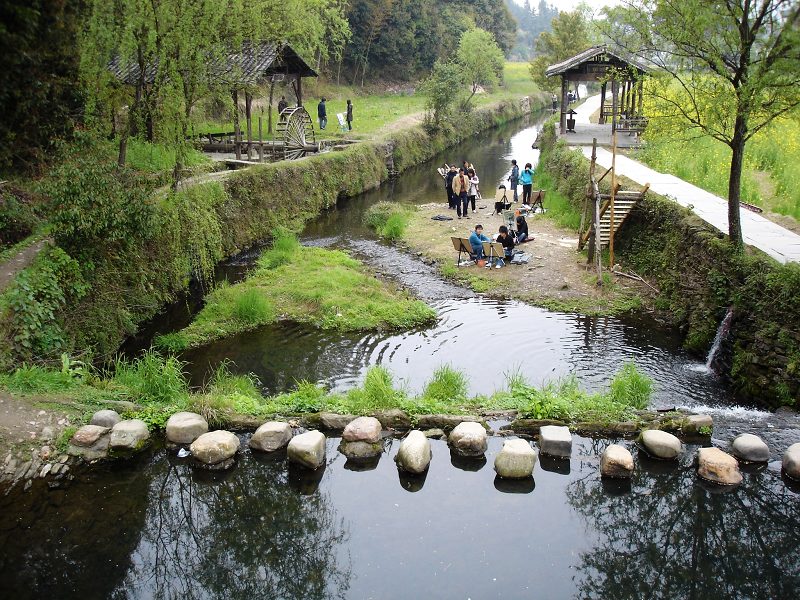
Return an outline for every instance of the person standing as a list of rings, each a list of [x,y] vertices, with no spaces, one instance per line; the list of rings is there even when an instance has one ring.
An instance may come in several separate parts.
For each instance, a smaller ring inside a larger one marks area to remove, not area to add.
[[[456,205],[457,199],[453,191],[453,180],[458,173],[457,169],[455,165],[450,165],[449,170],[445,177],[445,186],[448,198],[448,207],[451,209],[456,209]]]
[[[552,108],[553,112],[556,112],[558,104],[558,100],[556,95],[554,92],[552,95]]]
[[[471,206],[473,215],[476,211],[476,199],[479,194],[479,179],[473,167],[468,170],[469,180],[468,199]]]
[[[288,108],[288,103],[285,98],[285,96],[281,96],[277,106],[278,113],[279,119],[286,108]]]
[[[320,128],[322,130],[326,129],[327,122],[326,99],[325,97],[322,97],[318,105],[318,116]]]
[[[352,103],[350,99],[347,100],[346,120],[349,132],[352,130],[353,112],[353,107]]]
[[[522,203],[530,205],[532,189],[533,172],[531,163],[526,163],[525,167],[520,177],[523,187],[523,196]]]
[[[463,218],[469,218],[468,213],[468,198],[469,180],[462,167],[454,178],[453,181],[453,192],[455,197],[457,214],[459,219]]]
[[[515,203],[518,199],[518,189],[520,171],[516,160],[511,160],[512,168],[511,173],[509,177],[510,186],[513,190],[513,199]]]

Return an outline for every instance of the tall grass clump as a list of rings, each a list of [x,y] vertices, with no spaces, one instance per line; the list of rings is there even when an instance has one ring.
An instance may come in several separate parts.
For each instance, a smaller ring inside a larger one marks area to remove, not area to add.
[[[412,208],[406,205],[393,202],[384,201],[372,205],[365,213],[363,219],[365,224],[376,231],[382,237],[391,240],[396,240],[402,238],[409,224],[412,210]]]
[[[433,375],[426,385],[422,394],[422,399],[443,402],[450,402],[457,403],[466,401],[469,385],[467,376],[461,371],[449,365],[442,365],[434,371]]]
[[[149,350],[140,357],[129,362],[119,358],[115,361],[112,382],[127,389],[132,400],[142,403],[166,404],[185,399],[188,395],[188,385],[183,370],[183,363],[174,356],[164,356],[154,350]]]
[[[653,389],[653,382],[649,377],[638,370],[634,363],[627,363],[623,367],[613,378],[610,385],[609,396],[612,401],[626,406],[630,406],[639,409],[643,409],[649,404]]]
[[[0,387],[12,392],[25,394],[40,393],[49,393],[65,391],[71,389],[79,382],[73,375],[68,372],[51,370],[40,366],[24,364],[11,372],[0,374]]]
[[[326,406],[338,410],[344,410],[357,414],[364,414],[372,411],[398,407],[404,398],[403,392],[395,388],[392,375],[384,366],[376,365],[369,368],[365,376],[364,384],[351,390],[344,397],[328,396]]]
[[[278,231],[273,241],[272,247],[264,252],[262,254],[258,261],[259,268],[271,269],[289,263],[299,250],[301,246],[296,235],[286,231]]]
[[[233,314],[234,318],[242,322],[247,323],[259,324],[272,320],[274,316],[274,310],[272,305],[259,289],[255,288],[250,288],[235,297],[233,303]]]

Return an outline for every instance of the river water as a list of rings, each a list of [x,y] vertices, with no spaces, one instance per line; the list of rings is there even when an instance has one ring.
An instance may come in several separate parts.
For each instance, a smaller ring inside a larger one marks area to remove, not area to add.
[[[329,439],[327,467],[312,474],[289,467],[282,456],[263,457],[244,451],[231,473],[210,475],[193,471],[187,463],[159,447],[131,461],[82,471],[68,487],[51,490],[39,480],[28,493],[16,487],[0,498],[0,597],[113,598],[452,598],[794,598],[800,593],[800,488],[780,475],[780,454],[800,437],[800,423],[794,414],[775,414],[736,405],[724,383],[697,368],[704,362],[683,352],[677,334],[657,325],[646,313],[625,318],[594,318],[551,312],[517,303],[486,299],[443,281],[432,268],[380,241],[360,223],[364,209],[377,200],[445,201],[441,181],[433,170],[438,163],[470,160],[478,167],[484,192],[503,180],[514,156],[521,164],[539,158],[530,147],[539,126],[535,120],[518,122],[473,139],[372,192],[345,201],[307,226],[302,242],[347,249],[429,302],[440,314],[432,327],[396,334],[340,334],[287,325],[263,328],[185,355],[195,385],[221,360],[232,360],[236,371],[256,373],[266,392],[284,391],[303,378],[343,390],[357,383],[371,364],[382,363],[411,390],[419,390],[436,367],[449,362],[469,373],[472,393],[489,393],[504,385],[507,374],[518,371],[535,384],[574,372],[588,389],[600,389],[625,361],[633,361],[656,382],[655,406],[684,406],[709,411],[715,418],[714,443],[724,448],[733,435],[746,431],[761,434],[773,451],[769,465],[744,471],[744,484],[726,492],[699,482],[691,462],[697,447],[691,445],[678,466],[654,462],[635,452],[637,472],[630,486],[608,485],[598,478],[598,457],[610,440],[577,439],[570,461],[539,460],[531,482],[513,485],[496,480],[491,466],[503,440],[491,437],[486,462],[453,458],[444,442],[434,440],[432,465],[425,479],[400,477],[392,459],[399,444],[388,438],[384,456],[374,465],[352,465],[335,449],[339,440]],[[184,304],[174,307],[147,329],[146,337],[183,326],[197,305]],[[246,255],[218,273],[220,278],[241,279],[253,257]]]

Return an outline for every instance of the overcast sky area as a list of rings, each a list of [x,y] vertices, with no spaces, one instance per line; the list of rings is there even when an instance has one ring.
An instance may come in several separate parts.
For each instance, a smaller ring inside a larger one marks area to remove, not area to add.
[[[620,0],[546,0],[548,4],[552,5],[559,9],[559,11],[568,11],[572,10],[580,4],[584,3],[588,5],[595,11],[605,6],[612,6],[620,4]],[[537,6],[540,0],[530,0],[532,6]],[[512,0],[520,5],[524,5],[524,0]]]

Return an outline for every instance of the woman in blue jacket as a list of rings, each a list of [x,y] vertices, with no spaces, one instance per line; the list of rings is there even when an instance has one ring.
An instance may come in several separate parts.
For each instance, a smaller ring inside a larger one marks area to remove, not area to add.
[[[526,163],[525,167],[520,176],[520,180],[523,186],[523,196],[522,203],[530,205],[532,190],[533,172],[531,163]]]

